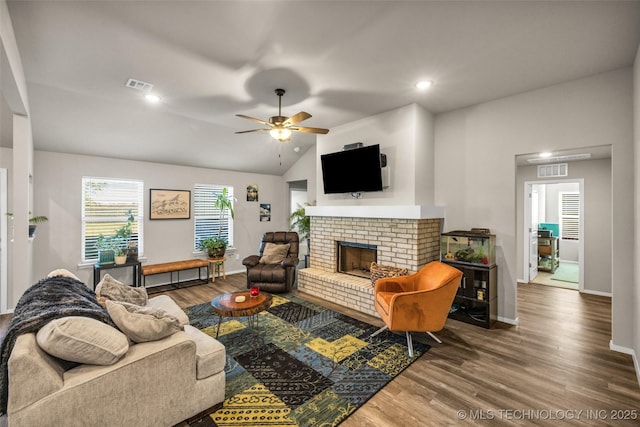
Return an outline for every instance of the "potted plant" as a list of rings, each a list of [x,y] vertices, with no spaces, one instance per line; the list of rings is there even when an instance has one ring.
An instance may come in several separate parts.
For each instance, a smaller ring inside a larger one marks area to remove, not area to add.
[[[310,252],[310,217],[306,215],[305,206],[315,206],[315,201],[310,203],[306,203],[303,205],[298,204],[298,208],[290,215],[289,219],[291,222],[291,228],[296,231],[297,231],[300,236],[307,241],[307,245],[308,253]]]
[[[226,239],[219,237],[208,237],[201,240],[199,244],[199,249],[207,252],[209,258],[223,258],[228,244]]]
[[[115,252],[113,242],[113,238],[110,236],[105,236],[102,234],[100,234],[96,242],[96,246],[98,250],[98,263],[101,265],[110,264],[114,264]]]
[[[229,242],[221,236],[222,224],[228,211],[231,218],[235,218],[232,201],[229,197],[226,186],[216,197],[214,203],[214,207],[220,211],[220,218],[218,232],[217,236],[204,238],[200,242],[198,246],[201,251],[206,251],[210,258],[223,258]]]
[[[115,232],[115,241],[117,248],[115,248],[115,256],[124,257],[124,261],[120,263],[137,261],[137,248],[134,242],[131,241],[132,229],[133,224],[135,221],[135,217],[133,216],[132,209],[129,209],[127,213],[127,222]],[[117,259],[116,262],[118,264]]]
[[[96,246],[98,248],[99,264],[108,264],[115,263],[119,265],[127,262],[130,251],[131,242],[132,226],[135,220],[131,208],[127,214],[127,222],[115,232],[113,236],[105,236],[101,233],[97,239]],[[137,248],[136,250],[136,259],[137,257]]]
[[[35,237],[35,233],[37,226],[37,224],[43,223],[48,221],[48,217],[44,216],[34,216],[30,218],[29,219],[29,225],[28,234],[29,238],[31,238]],[[6,213],[7,216],[12,220],[14,216],[13,213]],[[31,212],[29,212],[29,215],[31,215]]]

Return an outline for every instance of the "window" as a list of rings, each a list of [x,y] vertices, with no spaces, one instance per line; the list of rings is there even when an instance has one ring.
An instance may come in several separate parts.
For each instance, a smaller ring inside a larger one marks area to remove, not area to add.
[[[560,200],[561,238],[567,240],[579,240],[580,210],[580,194],[573,192],[560,192]]]
[[[233,201],[233,187],[217,185],[197,184],[194,187],[194,249],[199,252],[199,245],[201,240],[208,237],[216,237],[219,235],[227,240],[229,246],[233,246],[233,220],[226,209],[222,212],[214,206],[216,198],[226,189],[228,198]]]
[[[135,180],[83,177],[82,182],[83,191],[82,202],[82,258],[83,262],[97,261],[98,257],[97,240],[100,235],[109,236],[115,234],[116,230],[127,223],[129,209],[133,215],[135,220],[132,226],[132,241],[137,244],[139,256],[143,254],[143,182]]]

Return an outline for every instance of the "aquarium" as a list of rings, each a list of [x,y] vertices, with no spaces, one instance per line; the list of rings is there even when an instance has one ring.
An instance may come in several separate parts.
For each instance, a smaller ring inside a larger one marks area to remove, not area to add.
[[[495,264],[495,235],[491,234],[487,229],[473,229],[469,231],[453,231],[441,234],[441,259],[444,261],[451,261],[475,265],[480,265],[491,266]]]

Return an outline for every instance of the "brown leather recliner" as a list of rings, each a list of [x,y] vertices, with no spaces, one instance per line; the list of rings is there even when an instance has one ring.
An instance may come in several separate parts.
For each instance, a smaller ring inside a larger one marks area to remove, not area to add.
[[[439,261],[434,261],[427,264],[416,273],[412,275],[377,279],[375,286],[375,308],[386,325],[371,336],[374,336],[386,329],[393,331],[406,331],[407,342],[409,353],[409,357],[413,357],[411,332],[425,332],[440,343],[441,341],[431,333],[441,330],[444,326],[463,274],[460,270]]]
[[[262,290],[268,292],[286,292],[292,289],[295,279],[295,269],[299,262],[298,256],[299,248],[299,235],[295,232],[290,232],[281,231],[277,232],[267,232],[263,235],[259,250],[259,255],[251,255],[242,260],[247,269],[247,288],[257,285]],[[274,263],[260,263],[268,243],[271,243],[276,245],[289,244],[288,252],[285,254],[283,259]]]

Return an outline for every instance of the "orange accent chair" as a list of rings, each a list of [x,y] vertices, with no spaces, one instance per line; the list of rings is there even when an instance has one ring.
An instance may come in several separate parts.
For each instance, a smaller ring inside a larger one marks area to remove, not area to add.
[[[439,343],[441,342],[432,332],[441,331],[444,326],[463,275],[461,271],[447,264],[438,261],[434,261],[427,264],[416,273],[408,276],[391,277],[378,279],[375,284],[375,308],[386,325],[371,336],[374,336],[386,329],[406,332],[409,357],[413,357],[413,350],[411,332],[425,332]]]

